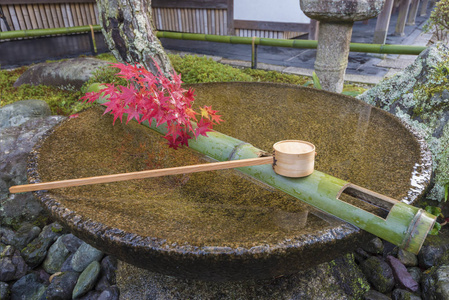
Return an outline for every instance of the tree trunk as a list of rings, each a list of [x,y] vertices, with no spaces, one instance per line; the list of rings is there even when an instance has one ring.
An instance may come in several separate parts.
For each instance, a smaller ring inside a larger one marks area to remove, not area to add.
[[[119,62],[135,63],[139,63],[152,72],[156,73],[156,68],[153,62],[153,58],[158,64],[166,77],[173,69],[171,63],[160,42],[155,35],[155,28],[152,17],[151,4],[151,0],[98,0],[97,3],[99,11],[100,22],[102,26],[102,30],[109,48]]]

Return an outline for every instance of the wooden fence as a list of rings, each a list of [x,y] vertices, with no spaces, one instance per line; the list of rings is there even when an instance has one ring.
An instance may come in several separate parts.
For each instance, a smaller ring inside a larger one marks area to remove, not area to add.
[[[291,38],[305,32],[309,32],[310,25],[293,23],[248,21],[244,20],[234,20],[233,15],[234,0],[152,0],[153,16],[157,30],[220,35],[254,36],[272,38]],[[98,13],[95,0],[0,0],[0,30],[4,31],[81,26],[99,24]]]
[[[99,24],[97,7],[94,0],[66,0],[62,1],[52,0],[0,0],[0,17],[2,20],[0,23],[2,31],[17,30],[24,30],[50,28],[67,27],[90,25]]]

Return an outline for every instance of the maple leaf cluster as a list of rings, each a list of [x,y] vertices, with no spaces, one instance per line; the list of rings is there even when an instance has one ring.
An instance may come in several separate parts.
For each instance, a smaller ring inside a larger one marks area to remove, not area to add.
[[[211,131],[214,125],[221,123],[221,116],[209,106],[200,107],[200,113],[195,112],[192,106],[194,99],[194,93],[192,89],[187,90],[182,87],[181,75],[173,71],[170,79],[164,76],[159,66],[154,62],[159,72],[155,75],[139,65],[116,63],[110,66],[120,69],[116,75],[127,80],[128,86],[109,84],[104,84],[105,88],[98,92],[87,93],[81,100],[91,103],[107,95],[109,100],[101,105],[107,106],[104,114],[109,113],[114,115],[114,125],[117,118],[123,123],[123,116],[126,115],[126,123],[134,119],[140,123],[147,120],[151,123],[154,118],[157,127],[166,123],[167,132],[164,137],[168,142],[169,147],[176,149],[181,146],[188,146],[188,140],[199,135],[207,136],[207,132]]]

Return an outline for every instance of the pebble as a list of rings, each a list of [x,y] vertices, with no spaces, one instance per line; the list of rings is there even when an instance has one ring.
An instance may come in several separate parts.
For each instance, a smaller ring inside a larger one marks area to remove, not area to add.
[[[406,251],[402,249],[399,249],[397,256],[397,257],[401,262],[403,264],[407,267],[414,267],[418,265],[418,259],[416,255],[410,252]]]
[[[43,263],[43,267],[46,272],[53,274],[61,270],[61,268],[64,262],[70,254],[69,250],[66,247],[62,240],[62,237],[59,237],[56,242],[51,245],[48,251],[48,254],[45,259]]]
[[[377,291],[384,293],[388,292],[392,290],[395,284],[395,282],[392,269],[387,263],[380,258],[376,256],[372,256],[363,262],[360,266],[363,272],[369,281]]]
[[[418,296],[409,291],[402,289],[395,289],[392,293],[392,300],[421,300],[421,297]]]
[[[12,245],[17,249],[19,250],[23,249],[26,245],[39,236],[41,230],[38,226],[28,223],[24,223],[14,235],[10,243]]]
[[[27,264],[34,268],[41,264],[44,260],[47,255],[47,251],[60,234],[59,231],[63,230],[60,224],[54,223],[44,227],[38,237],[36,238],[30,243],[22,250],[22,256],[25,260]]]
[[[72,299],[72,293],[79,277],[79,273],[75,272],[63,272],[53,278],[51,282],[46,291],[46,300],[68,300]]]
[[[9,285],[5,282],[1,282],[0,280],[0,299],[3,300],[9,300],[10,298],[10,290]]]
[[[402,288],[403,288],[412,292],[414,292],[418,291],[419,286],[418,284],[413,278],[407,270],[405,266],[401,262],[400,260],[392,256],[387,256],[387,260],[393,271],[394,276],[398,285]]]
[[[446,250],[439,247],[431,245],[430,245],[428,246],[423,246],[419,254],[418,253],[418,258],[419,266],[423,268],[427,269],[431,267],[436,264],[437,260],[444,254],[444,250]]]
[[[367,243],[362,246],[363,250],[364,250],[369,253],[374,254],[380,254],[383,252],[384,248],[384,246],[382,240],[379,238],[377,237],[371,240]]]
[[[100,263],[97,261],[92,261],[85,269],[80,275],[76,284],[73,290],[72,296],[74,299],[78,298],[82,296],[91,290],[94,286],[100,272]]]
[[[68,234],[67,234],[62,237],[62,241],[67,249],[70,253],[75,253],[81,245],[83,242],[82,240],[70,233]]]
[[[12,285],[11,290],[11,300],[20,300],[24,299],[29,300],[40,300],[44,293],[46,289],[44,285],[38,281],[37,275],[33,273],[29,273],[31,274],[26,275],[18,280]]]
[[[363,300],[391,300],[391,298],[375,290],[371,289],[366,294],[365,292]]]
[[[7,245],[3,251],[0,257],[0,281],[6,282],[19,279],[27,273],[28,267],[24,260],[21,256],[19,251],[15,250],[13,246]]]
[[[73,269],[78,272],[82,272],[86,267],[94,261],[100,261],[104,254],[99,250],[84,242],[83,242],[74,255],[71,262],[72,266]]]
[[[102,292],[97,300],[119,300],[120,291],[119,290],[117,286],[112,286],[106,289]]]

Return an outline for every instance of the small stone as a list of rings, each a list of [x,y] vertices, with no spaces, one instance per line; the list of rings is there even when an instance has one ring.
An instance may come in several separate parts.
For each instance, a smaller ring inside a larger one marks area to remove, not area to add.
[[[73,272],[64,272],[54,277],[47,289],[46,294],[47,300],[68,300],[72,299],[72,293],[79,277],[79,273]]]
[[[422,272],[420,268],[418,267],[411,267],[406,269],[408,270],[408,271],[414,280],[419,283],[421,280],[422,276]]]
[[[449,265],[440,265],[435,272],[435,288],[436,286],[435,293],[435,299],[449,299]]]
[[[380,258],[376,256],[372,256],[363,262],[360,266],[363,272],[369,281],[373,286],[376,290],[382,293],[386,293],[392,290],[395,283],[392,269],[387,263]]]
[[[115,285],[116,283],[116,271],[118,266],[118,262],[116,258],[112,256],[107,256],[102,259],[101,264],[101,273],[102,275],[106,275],[106,277],[110,285]]]
[[[102,277],[101,275],[95,286],[95,290],[99,291],[103,291],[110,287],[111,285],[107,279],[107,278],[104,274]]]
[[[0,108],[0,128],[6,128],[15,126],[19,126],[27,121],[31,118],[40,118],[52,115],[49,105],[45,101],[41,100],[21,100],[4,106]]]
[[[101,294],[101,292],[97,291],[91,291],[89,292],[80,298],[77,299],[79,300],[98,300],[98,299]]]
[[[23,84],[38,85],[45,85],[57,87],[63,89],[78,89],[93,76],[94,72],[99,68],[108,65],[108,63],[99,59],[86,57],[80,57],[71,59],[47,63],[48,62],[36,64],[27,69],[17,80],[14,84],[14,88]]]
[[[14,249],[12,246],[8,246],[2,253],[2,258],[0,258],[0,281],[8,282],[9,281],[18,279],[25,275],[28,269],[27,265],[21,256],[19,251]]]
[[[430,245],[428,246],[423,246],[420,251],[418,255],[419,266],[425,269],[428,269],[435,265],[439,258],[444,254],[444,250],[437,246]]]
[[[0,282],[0,299],[3,300],[9,300],[10,298],[10,289],[8,284],[4,282]]]
[[[73,254],[69,255],[62,265],[60,271],[63,272],[75,271],[74,269],[73,271],[72,264]]]
[[[409,291],[401,289],[394,289],[392,293],[392,299],[395,300],[421,300],[421,297],[418,296],[414,294]]]
[[[374,254],[380,254],[383,252],[384,248],[384,246],[382,241],[380,238],[376,237],[368,242],[369,243],[364,244],[362,247],[366,252]]]
[[[366,251],[361,248],[357,248],[354,253],[354,255],[356,262],[360,264],[365,260],[371,256],[366,252]]]
[[[415,281],[407,270],[405,266],[396,258],[392,256],[387,256],[387,260],[391,267],[393,271],[394,276],[399,286],[412,292],[416,292],[417,291],[419,286],[417,282]]]
[[[375,290],[372,289],[370,290],[364,294],[363,299],[364,300],[391,300],[391,298]]]
[[[11,290],[11,300],[19,299],[34,300],[40,300],[44,293],[46,289],[44,285],[38,282],[36,274],[32,273],[21,278],[12,285]]]
[[[111,286],[103,291],[100,295],[98,299],[99,300],[119,300],[120,291],[119,290],[117,286]]]
[[[62,241],[66,247],[71,253],[75,253],[83,242],[82,240],[72,234],[67,234],[63,236],[62,237]]]
[[[410,252],[406,251],[402,249],[399,249],[397,256],[397,257],[401,262],[403,264],[407,267],[414,267],[418,265],[418,259],[416,255]]]
[[[44,283],[46,285],[48,285],[50,282],[50,274],[49,274],[44,270],[42,268],[38,268],[40,269],[34,270],[34,272],[38,277],[39,282]]]
[[[99,275],[100,271],[100,264],[98,261],[94,261],[90,263],[80,275],[77,282],[75,287],[74,288],[72,295],[73,298],[77,298],[80,297],[85,294],[93,288]]]
[[[94,261],[100,261],[103,256],[103,252],[100,251],[86,243],[83,243],[78,249],[75,253],[72,259],[72,267],[75,271],[80,272],[82,272],[88,265]]]
[[[19,250],[23,249],[26,245],[36,238],[40,234],[41,230],[39,227],[29,223],[24,223],[19,229],[15,234],[15,235],[10,244],[14,246],[15,248]]]
[[[45,271],[51,274],[58,272],[61,268],[64,262],[70,254],[69,250],[68,250],[63,242],[61,237],[59,237],[53,245],[49,248],[48,253],[43,263],[43,267]]]
[[[41,264],[44,260],[47,254],[47,251],[52,244],[61,234],[62,228],[60,224],[54,223],[44,227],[39,236],[26,246],[21,252],[23,257],[27,263],[33,268]]]
[[[15,234],[13,230],[9,228],[5,227],[0,227],[0,242],[5,243],[3,244],[11,245],[15,237]]]

